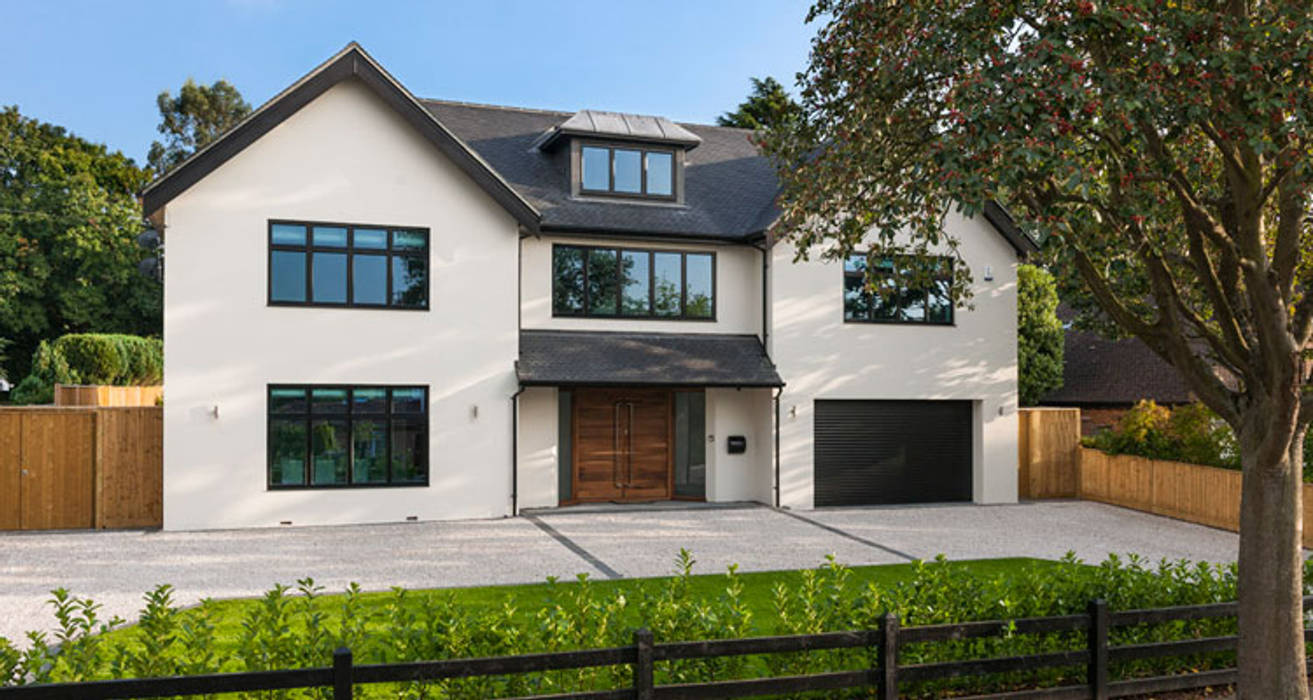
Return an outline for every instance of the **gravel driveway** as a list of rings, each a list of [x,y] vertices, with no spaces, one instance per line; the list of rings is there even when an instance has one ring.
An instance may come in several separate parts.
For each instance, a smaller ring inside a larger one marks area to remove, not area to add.
[[[162,582],[173,584],[180,602],[190,604],[205,596],[220,598],[258,595],[277,582],[289,584],[308,575],[335,593],[354,580],[367,590],[540,582],[548,575],[569,578],[583,571],[598,579],[668,574],[680,546],[693,551],[701,573],[716,573],[735,562],[745,571],[814,567],[829,553],[851,565],[896,563],[943,553],[953,559],[1025,556],[1055,559],[1070,549],[1089,562],[1102,559],[1110,552],[1225,562],[1236,559],[1237,536],[1218,530],[1090,502],[1052,501],[1007,506],[956,505],[780,511],[758,506],[723,508],[625,507],[551,511],[498,520],[193,532],[104,531],[0,534],[0,635],[17,641],[25,630],[47,627],[53,619],[45,602],[52,588],[63,587],[104,604],[103,616],[135,617],[142,592]]]

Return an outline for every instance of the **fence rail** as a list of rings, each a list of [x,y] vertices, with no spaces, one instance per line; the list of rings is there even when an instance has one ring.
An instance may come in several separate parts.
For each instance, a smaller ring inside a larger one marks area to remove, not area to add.
[[[349,648],[336,649],[331,667],[0,687],[0,700],[36,700],[141,698],[307,688],[332,688],[334,700],[351,700],[356,685],[470,678],[625,665],[632,666],[632,687],[535,697],[580,700],[641,700],[742,697],[872,687],[883,700],[897,699],[901,684],[1010,672],[1084,666],[1085,684],[971,696],[963,700],[995,700],[1029,698],[1076,698],[1097,700],[1149,693],[1189,690],[1235,683],[1235,668],[1157,677],[1111,680],[1109,663],[1234,650],[1237,636],[1210,637],[1111,647],[1108,636],[1112,628],[1235,616],[1236,602],[1110,612],[1104,600],[1091,601],[1086,614],[900,628],[898,616],[885,614],[878,629],[800,635],[657,643],[646,628],[635,632],[633,645],[598,649],[387,664],[355,665]],[[839,649],[869,649],[875,661],[870,668],[809,674],[661,685],[654,683],[657,662]],[[912,645],[1016,634],[1033,634],[1085,631],[1085,648],[1024,655],[915,664],[899,664],[899,652]],[[1305,631],[1305,640],[1313,642],[1312,629]],[[1304,606],[1313,605],[1312,596],[1304,598]]]

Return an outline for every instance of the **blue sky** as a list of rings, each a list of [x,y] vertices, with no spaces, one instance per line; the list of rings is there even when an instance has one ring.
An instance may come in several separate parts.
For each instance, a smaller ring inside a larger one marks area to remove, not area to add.
[[[749,90],[749,77],[773,75],[788,87],[804,65],[815,26],[804,25],[807,3],[779,0],[524,2],[489,0],[470,2],[313,2],[309,0],[262,0],[75,2],[4,0],[2,7],[7,65],[0,77],[0,105],[18,105],[23,114],[61,125],[86,139],[105,143],[143,163],[159,120],[154,98],[163,89],[175,91],[188,76],[207,84],[221,77],[230,80],[256,107],[354,39],[418,96],[564,110],[591,108],[660,115],[683,121],[708,122],[739,103]]]

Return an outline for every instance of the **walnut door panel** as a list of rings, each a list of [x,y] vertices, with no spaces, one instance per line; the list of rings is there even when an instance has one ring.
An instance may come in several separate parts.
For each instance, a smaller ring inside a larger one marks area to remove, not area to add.
[[[662,499],[670,496],[670,392],[662,390],[623,389],[593,389],[576,391],[574,399],[574,499],[580,501],[617,501]]]

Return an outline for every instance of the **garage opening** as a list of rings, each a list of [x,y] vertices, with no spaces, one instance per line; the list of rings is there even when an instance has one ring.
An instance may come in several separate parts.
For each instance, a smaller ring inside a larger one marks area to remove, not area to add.
[[[814,502],[816,507],[970,501],[972,497],[972,403],[968,401],[819,400],[815,402],[814,445]]]

